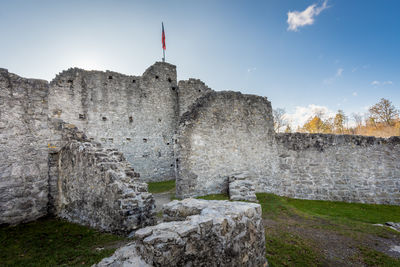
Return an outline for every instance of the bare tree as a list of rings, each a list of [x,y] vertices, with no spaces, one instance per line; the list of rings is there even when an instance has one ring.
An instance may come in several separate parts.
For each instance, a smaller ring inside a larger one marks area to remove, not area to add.
[[[361,114],[357,113],[352,113],[352,116],[356,124],[356,127],[359,128],[362,126],[363,118],[363,116]]]
[[[393,124],[393,122],[399,114],[399,112],[395,107],[389,100],[382,98],[380,101],[369,109],[370,117],[374,119],[376,121],[384,123],[389,126]]]
[[[285,114],[286,114],[285,110],[281,108],[278,108],[273,110],[274,128],[275,132],[279,133],[282,127],[283,127],[287,125],[287,121],[285,118]]]

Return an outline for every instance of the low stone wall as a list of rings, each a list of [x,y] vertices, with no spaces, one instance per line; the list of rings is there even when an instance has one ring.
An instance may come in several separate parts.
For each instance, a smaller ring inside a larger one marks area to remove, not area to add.
[[[14,224],[33,220],[47,214],[48,192],[48,176],[47,143],[49,136],[47,122],[48,104],[47,99],[49,87],[47,81],[23,78],[11,73],[4,69],[0,69],[0,224]]]
[[[58,190],[55,202],[55,209],[57,215],[70,221],[90,226],[94,228],[117,233],[127,233],[138,228],[154,224],[154,200],[151,194],[147,192],[147,184],[139,181],[138,176],[120,152],[114,149],[102,148],[99,144],[86,141],[72,140],[59,151],[58,168]]]
[[[262,179],[264,191],[271,192],[290,197],[307,199],[332,200],[354,202],[400,205],[400,137],[392,137],[388,139],[362,136],[321,134],[306,134],[297,133],[293,134],[276,134],[278,165],[276,179]]]
[[[138,230],[135,234],[136,241],[116,251],[113,256],[102,260],[97,266],[121,266],[131,264],[130,266],[260,266],[266,265],[265,252],[265,238],[261,215],[261,207],[257,204],[241,202],[217,201],[211,201],[192,199],[186,199],[182,201],[174,201],[164,205],[164,223]]]

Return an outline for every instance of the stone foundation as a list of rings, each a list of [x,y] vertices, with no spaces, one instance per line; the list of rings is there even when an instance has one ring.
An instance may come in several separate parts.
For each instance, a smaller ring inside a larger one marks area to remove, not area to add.
[[[262,266],[266,265],[265,252],[265,238],[261,215],[261,205],[250,203],[222,201],[211,201],[192,199],[186,199],[182,201],[174,201],[164,205],[164,223],[138,230],[135,234],[135,242],[116,251],[113,256],[102,260],[97,266],[143,266]]]

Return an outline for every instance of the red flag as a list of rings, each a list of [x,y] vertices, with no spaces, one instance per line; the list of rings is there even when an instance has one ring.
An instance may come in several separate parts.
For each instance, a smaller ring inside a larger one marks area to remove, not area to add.
[[[165,34],[163,23],[162,24],[162,46],[163,50],[166,50]]]

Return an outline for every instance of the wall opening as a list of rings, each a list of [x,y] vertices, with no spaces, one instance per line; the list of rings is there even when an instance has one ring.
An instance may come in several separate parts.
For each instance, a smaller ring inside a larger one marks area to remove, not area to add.
[[[106,117],[102,117],[102,120],[105,121],[108,119]]]
[[[133,117],[131,116],[129,116],[129,123],[132,123],[133,121]]]

